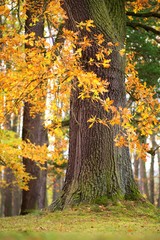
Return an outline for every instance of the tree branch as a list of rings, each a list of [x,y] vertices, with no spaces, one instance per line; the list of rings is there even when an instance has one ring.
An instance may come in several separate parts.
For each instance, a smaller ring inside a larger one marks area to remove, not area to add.
[[[127,22],[127,26],[131,27],[135,29],[140,28],[142,28],[148,32],[150,31],[151,32],[157,35],[160,35],[160,31],[159,31],[154,28],[144,24],[133,22]]]
[[[69,127],[69,125],[70,119],[68,118],[66,119],[65,119],[60,122],[59,123],[60,123],[62,128],[65,127]],[[58,127],[58,123],[53,122],[52,123],[51,127],[54,129]]]
[[[126,11],[126,15],[129,16],[142,17],[142,18],[145,17],[153,17],[160,18],[160,13],[155,12],[141,13],[127,12]]]
[[[19,28],[18,33],[20,33],[23,27],[23,25],[21,21],[20,12],[20,0],[18,0],[18,4],[17,2],[18,6],[17,11],[17,15],[20,27],[19,25]]]
[[[154,149],[152,148],[148,151],[146,152],[152,155],[153,156],[155,156],[156,152],[160,147],[160,145],[159,145]]]
[[[68,119],[64,120],[62,122],[62,127],[69,127],[69,123],[71,121]]]

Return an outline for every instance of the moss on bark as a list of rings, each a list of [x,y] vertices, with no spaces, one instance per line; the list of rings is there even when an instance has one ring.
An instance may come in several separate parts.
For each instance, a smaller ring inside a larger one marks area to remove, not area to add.
[[[134,181],[132,171],[128,148],[117,148],[114,144],[114,138],[122,128],[118,127],[107,127],[101,124],[95,124],[92,128],[88,128],[87,120],[92,116],[97,116],[99,119],[105,116],[108,118],[112,117],[102,108],[100,103],[93,103],[88,100],[81,101],[78,97],[78,88],[73,90],[71,97],[70,135],[69,158],[69,162],[67,170],[66,179],[61,197],[49,208],[54,210],[56,205],[62,209],[68,206],[77,205],[81,203],[86,203],[107,204],[108,201],[115,203],[125,199],[136,200],[141,198]],[[120,42],[120,47],[123,47],[125,36],[125,9],[123,0],[79,0],[65,0],[68,17],[68,25],[70,29],[75,30],[75,23],[89,19],[93,19],[96,26],[91,34],[96,34],[103,33],[105,37],[105,45],[110,41],[115,42]],[[105,80],[107,79],[110,83],[109,87],[109,91],[104,97],[109,97],[114,100],[115,106],[125,106],[125,89],[124,82],[125,78],[124,73],[124,65],[125,59],[119,55],[118,49],[115,49],[111,55],[111,66],[109,69],[99,68],[93,66],[92,70],[100,77]],[[97,47],[94,43],[82,57],[82,62],[86,71],[90,71],[91,69],[87,64],[87,59],[95,57]]]

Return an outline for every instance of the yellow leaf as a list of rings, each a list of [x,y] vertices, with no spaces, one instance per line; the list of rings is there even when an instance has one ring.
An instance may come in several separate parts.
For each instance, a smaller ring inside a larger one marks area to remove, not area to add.
[[[9,10],[7,6],[3,5],[1,6],[0,7],[0,15],[8,15],[10,11]]]
[[[119,52],[121,56],[124,56],[125,52],[125,49],[121,49]]]

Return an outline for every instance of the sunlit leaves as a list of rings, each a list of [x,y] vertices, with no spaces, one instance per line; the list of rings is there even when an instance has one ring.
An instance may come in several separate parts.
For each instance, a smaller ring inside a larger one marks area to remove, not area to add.
[[[7,16],[9,13],[10,12],[7,6],[5,5],[1,5],[0,8],[0,15],[2,15]]]
[[[108,113],[109,109],[111,109],[111,105],[112,106],[114,101],[109,99],[110,98],[105,98],[107,99],[103,102],[103,106],[106,112],[107,111]]]
[[[149,146],[141,142],[142,136],[147,137],[157,131],[158,127],[158,121],[157,116],[159,112],[158,102],[155,97],[154,88],[149,88],[139,80],[132,57],[128,56],[129,61],[126,70],[126,87],[129,95],[128,108],[114,106],[114,102],[108,97],[104,99],[104,94],[108,92],[108,84],[107,79],[101,79],[91,70],[100,68],[107,71],[111,64],[111,55],[115,49],[119,49],[119,54],[122,58],[126,50],[119,48],[119,43],[105,42],[105,35],[92,33],[92,29],[95,28],[93,21],[89,20],[84,22],[76,23],[76,32],[70,31],[62,27],[66,16],[64,11],[60,5],[60,1],[53,0],[37,13],[37,9],[32,9],[33,12],[32,27],[38,22],[39,16],[44,17],[46,26],[51,27],[50,31],[46,29],[45,38],[36,38],[34,33],[24,35],[24,23],[26,16],[26,10],[30,7],[29,5],[21,6],[21,11],[20,15],[23,27],[19,34],[19,26],[17,15],[10,13],[11,9],[10,5],[0,7],[0,12],[2,13],[5,20],[2,27],[1,48],[0,58],[2,59],[1,63],[0,84],[1,88],[0,99],[0,123],[3,125],[6,119],[6,115],[10,113],[14,113],[18,114],[23,108],[24,101],[26,101],[32,106],[30,112],[33,117],[38,113],[43,114],[45,119],[45,125],[48,129],[51,141],[50,152],[46,146],[36,146],[30,142],[26,143],[22,143],[16,142],[14,146],[1,142],[0,148],[1,156],[8,167],[12,168],[16,176],[18,182],[24,188],[30,176],[26,175],[21,161],[22,157],[26,157],[35,161],[40,165],[49,160],[51,169],[56,165],[60,170],[60,166],[66,163],[65,153],[68,146],[68,133],[66,129],[62,129],[62,124],[64,117],[69,111],[69,101],[71,92],[78,88],[79,92],[78,98],[82,100],[89,99],[93,102],[99,100],[107,114],[113,117],[100,119],[92,115],[88,121],[89,129],[95,124],[102,124],[109,128],[116,125],[120,126],[120,132],[115,139],[116,147],[129,146],[132,151],[136,149],[138,157],[145,159]],[[132,1],[129,7],[136,12],[141,10],[145,7],[150,7],[147,0]],[[89,59],[83,57],[91,50],[94,43],[96,51]],[[87,65],[89,71],[86,71],[83,64]],[[43,4],[40,0],[39,4]],[[51,37],[53,41],[50,43]]]
[[[104,42],[105,41],[104,38],[103,34],[97,34],[99,35],[95,35],[96,39],[98,45],[101,46]]]
[[[118,147],[129,146],[131,152],[136,152],[136,156],[141,159],[146,160],[147,153],[149,152],[150,147],[148,143],[144,143],[144,139],[145,139],[159,131],[159,120],[160,108],[159,103],[155,96],[155,91],[153,87],[147,87],[146,83],[142,83],[138,77],[138,73],[135,69],[135,64],[132,60],[133,58],[133,54],[127,56],[128,62],[126,69],[126,88],[129,95],[128,100],[128,107],[118,107],[114,106],[114,102],[108,98],[104,100],[100,100],[106,112],[112,113],[112,118],[110,119],[105,118],[100,120],[96,116],[92,116],[88,121],[90,123],[89,127],[91,127],[96,123],[100,123],[105,125],[108,127],[118,125],[120,126],[120,130],[119,134],[115,137],[115,145]]]
[[[64,142],[63,140],[58,142],[56,141],[52,150],[52,148],[48,149],[49,148],[45,145],[41,146],[33,144],[30,141],[24,142],[13,132],[12,131],[0,130],[0,135],[1,139],[0,144],[0,170],[3,171],[5,167],[12,169],[13,173],[15,177],[15,180],[13,184],[18,184],[21,189],[29,190],[28,189],[28,183],[33,177],[29,174],[26,171],[23,164],[22,163],[22,157],[24,157],[31,160],[36,162],[38,166],[42,169],[44,169],[43,165],[47,161],[49,161],[53,169],[55,165],[59,167],[64,164],[66,164],[66,159],[64,156],[63,152],[66,148],[67,144],[66,139]],[[61,138],[60,134],[59,137]],[[59,130],[58,133],[59,135]]]
[[[84,21],[86,22],[81,22],[77,24],[77,27],[82,30],[83,29],[85,28],[88,32],[91,32],[91,29],[89,29],[95,27],[93,20],[89,19],[91,20]]]
[[[23,189],[28,189],[27,185],[29,180],[32,178],[29,174],[25,172],[25,169],[22,163],[22,160],[20,156],[21,155],[21,151],[20,147],[21,141],[14,132],[8,131],[0,130],[0,135],[1,139],[0,144],[0,166],[3,166],[3,168],[6,166],[10,168],[13,172],[15,176],[15,184],[17,184]],[[2,169],[1,169],[2,171],[4,170]]]
[[[131,108],[132,117],[130,121],[130,125],[134,128],[134,132],[136,133],[137,139],[135,140],[132,133],[130,133],[131,147],[133,151],[136,146],[136,148],[140,156],[140,151],[142,154],[141,158],[145,159],[146,155],[147,150],[148,151],[149,147],[148,145],[141,142],[141,138],[146,138],[151,135],[158,132],[159,126],[159,122],[158,117],[160,112],[160,108],[158,100],[155,97],[155,91],[153,87],[147,87],[145,82],[144,84],[140,82],[137,71],[135,69],[135,63],[132,62],[132,59],[133,55],[129,55],[128,58],[128,64],[126,70],[127,78],[126,87],[130,97],[129,101],[132,100],[133,104]],[[128,126],[128,133],[130,130],[130,126]],[[142,147],[143,144],[143,149]]]
[[[44,16],[47,20],[48,21],[50,22],[55,29],[56,30],[58,31],[59,26],[64,23],[65,18],[66,20],[66,15],[64,10],[63,9],[60,4],[60,1],[58,0],[59,1],[55,0],[52,0],[51,2],[50,0],[48,4],[46,4],[46,8],[44,12]]]
[[[135,1],[128,1],[127,8],[133,8],[133,10],[135,13],[142,10],[146,8],[148,8],[152,5],[150,5],[150,1],[148,0],[137,0]]]

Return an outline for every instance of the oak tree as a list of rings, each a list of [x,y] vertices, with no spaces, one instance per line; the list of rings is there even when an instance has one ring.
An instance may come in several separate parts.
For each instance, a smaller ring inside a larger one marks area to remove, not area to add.
[[[115,198],[137,199],[139,194],[133,178],[129,153],[128,147],[116,147],[114,143],[114,139],[121,130],[120,126],[106,126],[102,124],[94,124],[90,129],[88,120],[92,115],[101,119],[105,117],[112,119],[112,112],[106,112],[99,102],[93,102],[87,99],[83,100],[78,98],[80,89],[76,84],[76,78],[74,81],[75,86],[71,92],[70,113],[70,127],[69,150],[69,159],[65,182],[61,197],[54,203],[50,207],[50,209],[58,208],[62,209],[69,205],[79,204],[81,202],[97,202],[102,198]],[[89,59],[96,59],[96,55],[98,47],[96,42],[83,52],[81,60],[84,67],[85,71],[92,71],[99,77],[104,80],[109,81],[109,85],[108,92],[103,94],[102,98],[108,98],[114,101],[114,105],[124,107],[126,102],[125,89],[125,58],[119,54],[120,49],[124,49],[125,35],[125,2],[120,0],[118,1],[85,1],[83,0],[79,1],[65,0],[64,7],[67,13],[68,18],[67,23],[67,27],[71,30],[76,31],[76,23],[84,22],[92,18],[96,26],[89,35],[93,35],[104,34],[104,41],[103,45],[106,47],[112,43],[118,42],[120,45],[114,47],[110,55],[111,63],[108,69],[102,66],[89,65]]]
[[[107,201],[108,198],[127,199],[135,200],[141,198],[133,177],[129,152],[129,148],[123,144],[118,147],[114,144],[114,140],[117,135],[121,134],[122,130],[121,125],[103,124],[94,124],[90,129],[88,119],[92,116],[96,116],[97,119],[112,119],[112,111],[106,112],[99,102],[91,101],[87,99],[83,100],[78,97],[81,90],[75,77],[73,81],[74,88],[72,88],[70,104],[70,127],[69,150],[69,159],[65,183],[60,197],[57,201],[52,203],[50,207],[51,210],[58,208],[62,209],[68,206],[78,204],[82,202],[86,203],[97,202],[103,200]],[[86,72],[93,72],[103,80],[109,82],[108,91],[102,94],[101,99],[110,99],[116,108],[124,108],[126,104],[125,81],[125,56],[119,53],[123,51],[125,41],[126,27],[125,0],[111,1],[106,0],[100,1],[95,0],[79,1],[67,0],[62,4],[67,13],[68,19],[66,22],[67,28],[76,32],[77,30],[76,24],[92,19],[96,27],[92,29],[92,32],[88,32],[87,36],[93,39],[95,35],[103,34],[104,38],[103,46],[107,48],[113,44],[114,46],[109,56],[111,60],[109,69],[104,66],[98,66],[95,64],[89,64],[91,59],[95,61],[97,54],[98,45],[95,41],[86,49],[82,50],[81,62]],[[136,1],[136,5],[133,1],[133,7],[135,12],[142,8],[146,4],[150,4],[146,1]],[[132,26],[135,24],[132,21]],[[83,30],[81,34],[83,37]],[[139,25],[139,27],[145,27]]]

